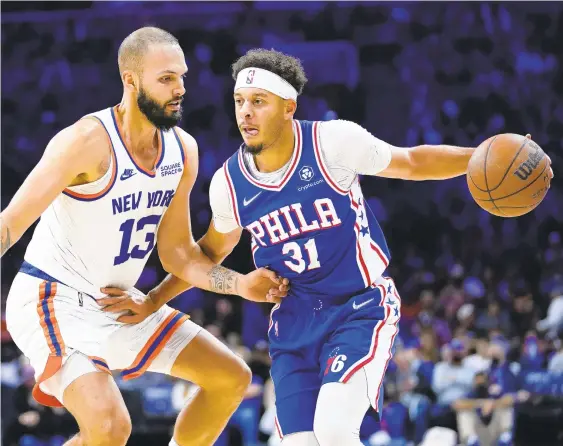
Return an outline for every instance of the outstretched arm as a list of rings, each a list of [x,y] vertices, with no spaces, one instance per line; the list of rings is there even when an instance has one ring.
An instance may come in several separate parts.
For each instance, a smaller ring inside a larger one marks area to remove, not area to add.
[[[410,180],[440,180],[453,178],[462,175],[466,174],[469,161],[475,148],[471,148],[443,145],[421,145],[408,148],[394,147],[390,146],[391,155],[391,159],[387,168],[376,175],[383,177]]]
[[[409,180],[438,180],[452,178],[466,173],[468,164],[474,148],[470,148],[444,145],[423,145],[412,147],[395,147],[377,138],[358,124],[343,120],[322,122],[320,129],[320,138],[323,155],[329,168],[341,181],[341,186],[347,188],[355,175],[366,175]]]
[[[446,145],[422,145],[409,148],[390,147],[391,155],[389,166],[377,175],[384,177],[412,180],[440,180],[452,178],[466,174],[469,161],[475,149],[470,147],[462,147]],[[531,140],[531,135],[527,133],[526,137]],[[550,176],[553,177],[553,172],[550,167]]]

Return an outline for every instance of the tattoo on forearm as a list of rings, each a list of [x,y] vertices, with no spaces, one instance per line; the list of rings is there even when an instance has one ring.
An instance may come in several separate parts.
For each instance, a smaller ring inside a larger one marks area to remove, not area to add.
[[[222,294],[235,294],[237,289],[237,273],[236,273],[218,265],[212,267],[208,274],[210,281],[210,285],[211,291],[215,291]]]
[[[0,256],[3,256],[6,251],[11,247],[11,241],[10,230],[7,226],[6,228],[5,235],[3,232],[1,239],[1,249]]]

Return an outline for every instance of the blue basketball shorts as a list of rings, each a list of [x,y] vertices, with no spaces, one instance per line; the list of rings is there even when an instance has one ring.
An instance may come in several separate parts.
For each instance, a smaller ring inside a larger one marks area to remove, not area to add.
[[[322,384],[334,382],[346,383],[357,371],[364,370],[367,380],[370,404],[379,416],[382,408],[384,376],[391,357],[400,318],[401,301],[392,278],[381,277],[368,289],[339,305],[325,305],[321,300],[301,299],[297,296],[290,296],[272,309],[269,328],[270,354],[272,359],[271,376],[275,387],[277,420],[276,425],[280,436],[298,432],[312,431],[318,395]],[[358,395],[364,401],[366,395]]]

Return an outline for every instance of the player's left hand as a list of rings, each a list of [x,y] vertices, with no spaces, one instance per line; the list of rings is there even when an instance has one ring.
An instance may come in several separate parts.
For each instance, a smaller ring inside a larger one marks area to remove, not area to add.
[[[101,311],[116,313],[124,313],[116,321],[129,324],[135,324],[141,322],[158,310],[157,305],[151,300],[150,296],[139,294],[131,295],[127,292],[117,288],[102,288],[101,291],[109,296],[96,301],[103,307]]]

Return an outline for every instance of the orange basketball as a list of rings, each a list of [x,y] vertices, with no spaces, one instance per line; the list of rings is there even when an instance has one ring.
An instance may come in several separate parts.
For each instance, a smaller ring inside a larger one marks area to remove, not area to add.
[[[546,195],[550,181],[550,167],[548,158],[542,149],[536,143],[522,135],[512,134],[499,134],[486,140],[475,150],[469,162],[467,174],[467,179],[470,192],[477,204],[484,209],[494,215],[504,217],[515,217],[523,215],[531,211],[539,205]]]

